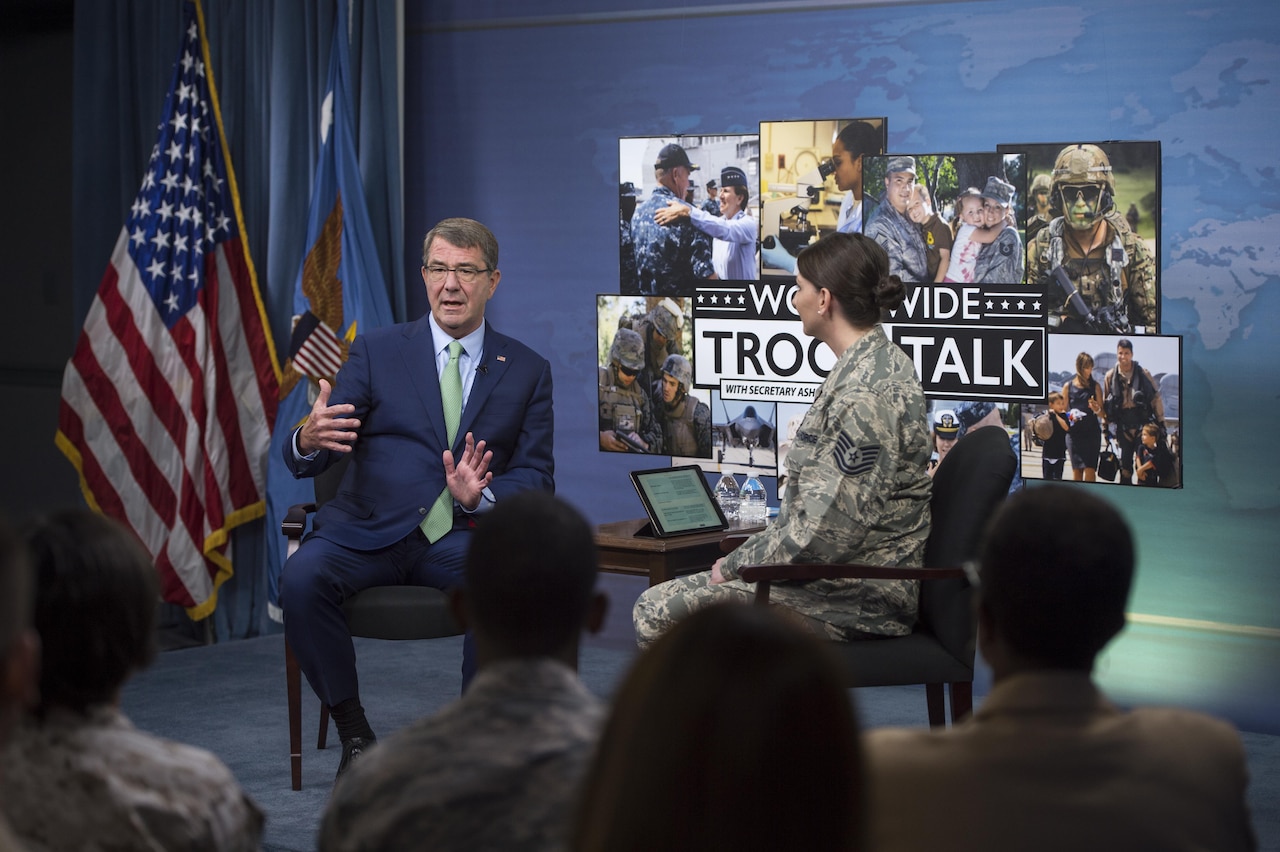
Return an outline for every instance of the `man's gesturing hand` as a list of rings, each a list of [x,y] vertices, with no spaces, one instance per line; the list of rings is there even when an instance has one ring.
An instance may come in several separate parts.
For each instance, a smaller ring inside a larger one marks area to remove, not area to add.
[[[486,451],[486,442],[482,440],[477,443],[470,431],[465,436],[463,452],[455,464],[452,451],[447,449],[442,454],[448,488],[457,503],[470,512],[478,506],[483,491],[492,480],[494,474],[488,469],[493,455],[492,451]]]
[[[321,449],[347,453],[358,436],[356,430],[361,426],[361,421],[351,416],[356,408],[350,404],[328,405],[332,388],[327,380],[319,379],[320,392],[298,434],[298,449],[301,454],[308,455]]]

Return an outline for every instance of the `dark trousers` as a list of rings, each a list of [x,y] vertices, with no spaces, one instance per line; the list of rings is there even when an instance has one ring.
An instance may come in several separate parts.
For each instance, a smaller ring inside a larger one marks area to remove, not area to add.
[[[1141,426],[1135,428],[1129,427],[1123,427],[1117,430],[1115,437],[1121,451],[1119,460],[1120,474],[1119,484],[1126,485],[1133,485],[1134,461],[1136,453],[1136,448],[1140,442],[1141,434]]]
[[[471,532],[457,528],[432,545],[415,530],[402,541],[376,551],[352,550],[311,534],[286,564],[280,598],[285,612],[285,634],[300,667],[318,697],[330,707],[359,694],[353,643],[342,608],[343,601],[357,592],[371,586],[409,584],[448,589],[462,582],[464,561]],[[464,638],[463,687],[475,670],[474,644],[470,633]]]

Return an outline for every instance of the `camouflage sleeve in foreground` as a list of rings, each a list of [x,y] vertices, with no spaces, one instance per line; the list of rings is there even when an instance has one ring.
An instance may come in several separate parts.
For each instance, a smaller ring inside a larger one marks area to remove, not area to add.
[[[578,787],[598,734],[605,709],[567,666],[544,657],[491,663],[481,669],[463,697],[431,717],[418,720],[372,747],[336,784],[320,825],[320,852],[354,852],[377,849],[464,852],[475,850],[521,850],[525,852],[556,852],[567,848],[570,822]]]
[[[40,725],[30,720],[17,727],[3,753],[4,784],[0,786],[0,804],[14,832],[28,849],[177,850],[258,850],[265,817],[242,790],[227,767],[212,753],[138,731],[118,709],[99,705],[84,716],[64,710],[53,710]]]

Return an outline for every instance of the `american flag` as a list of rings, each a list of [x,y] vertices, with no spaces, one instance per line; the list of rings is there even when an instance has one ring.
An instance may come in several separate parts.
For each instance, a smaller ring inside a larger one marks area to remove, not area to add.
[[[214,610],[218,585],[233,574],[227,540],[230,529],[264,514],[266,457],[277,405],[279,372],[253,267],[243,240],[240,207],[207,58],[202,15],[193,3],[186,3],[182,45],[146,174],[121,232],[63,379],[57,444],[77,468],[89,506],[128,524],[155,558],[165,600],[186,607],[192,618],[203,618]]]

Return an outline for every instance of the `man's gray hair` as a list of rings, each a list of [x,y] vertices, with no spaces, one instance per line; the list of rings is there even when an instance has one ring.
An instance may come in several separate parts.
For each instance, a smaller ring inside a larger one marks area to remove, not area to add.
[[[437,238],[457,248],[480,248],[487,266],[492,270],[498,269],[499,250],[497,240],[489,229],[478,221],[466,218],[449,218],[441,221],[425,235],[423,243],[422,264],[426,266],[432,242]]]

